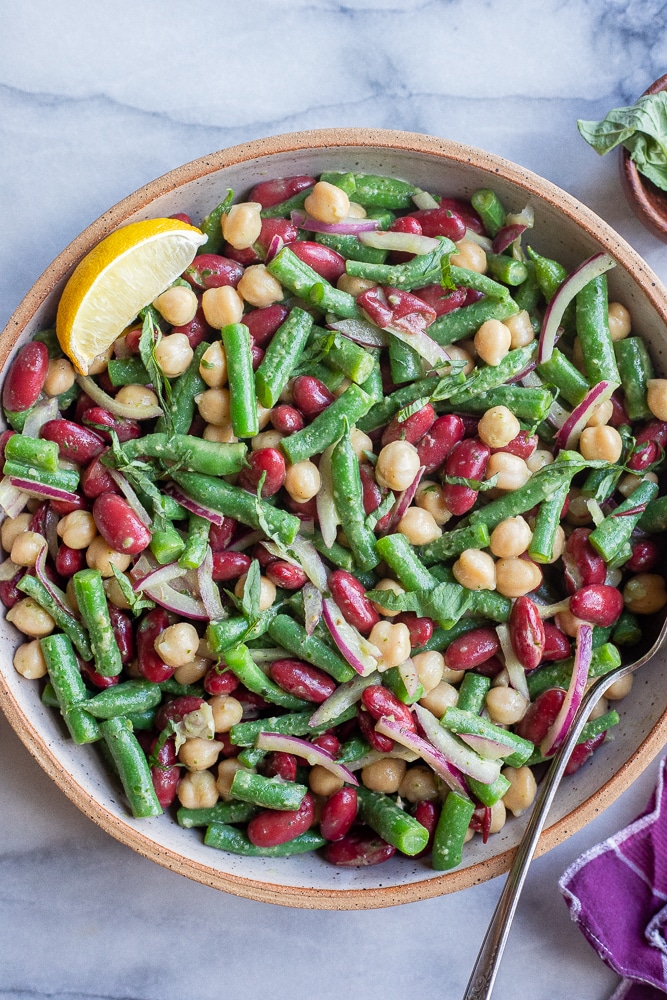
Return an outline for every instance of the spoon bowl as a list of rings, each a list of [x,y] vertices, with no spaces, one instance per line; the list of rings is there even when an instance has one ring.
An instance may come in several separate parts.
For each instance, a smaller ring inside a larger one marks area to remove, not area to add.
[[[627,200],[640,221],[662,241],[667,243],[667,191],[663,191],[641,173],[631,158],[627,149],[621,146],[620,157],[621,180]],[[667,90],[667,73],[653,83],[642,96],[653,94]]]

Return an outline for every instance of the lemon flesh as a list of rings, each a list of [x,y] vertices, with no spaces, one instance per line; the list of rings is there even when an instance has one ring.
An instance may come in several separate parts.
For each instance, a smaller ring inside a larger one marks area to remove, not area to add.
[[[92,361],[107,350],[144,307],[148,305],[174,281],[192,261],[198,248],[207,240],[201,231],[178,220],[164,218],[132,223],[113,232],[93,248],[78,264],[64,288],[57,311],[56,332],[62,349],[80,374],[87,374]]]

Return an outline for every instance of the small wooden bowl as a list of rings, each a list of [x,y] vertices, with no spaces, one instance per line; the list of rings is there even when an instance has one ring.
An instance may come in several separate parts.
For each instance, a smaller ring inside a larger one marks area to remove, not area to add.
[[[621,147],[620,156],[621,179],[625,195],[631,207],[641,222],[661,240],[667,243],[667,191],[663,191],[647,178],[641,174],[625,148]],[[667,90],[667,73],[657,80],[644,92],[644,96]]]

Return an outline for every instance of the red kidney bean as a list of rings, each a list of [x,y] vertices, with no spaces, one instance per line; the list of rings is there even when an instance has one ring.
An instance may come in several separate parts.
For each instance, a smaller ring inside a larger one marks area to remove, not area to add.
[[[0,459],[3,463],[5,459],[5,449],[7,441],[17,433],[13,430],[9,429],[4,431],[0,435]]]
[[[212,696],[219,695],[227,695],[232,693],[238,688],[240,683],[237,677],[229,670],[223,668],[219,669],[213,664],[207,672],[202,683],[207,694]]]
[[[437,418],[430,429],[419,441],[417,445],[417,450],[421,466],[425,466],[425,475],[428,475],[443,464],[454,447],[463,439],[465,430],[463,420],[454,413]]]
[[[100,674],[95,670],[92,663],[79,660],[79,667],[84,679],[98,689],[105,689],[119,683],[119,676],[107,677]]]
[[[179,326],[172,327],[172,333],[181,333],[187,336],[189,344],[193,350],[213,332],[211,328],[206,321],[201,303],[199,304],[194,317],[189,323]]]
[[[413,293],[427,303],[436,313],[438,317],[445,315],[463,306],[466,302],[467,289],[463,288],[457,288],[452,291],[447,291],[439,284],[432,284],[416,290]]]
[[[109,602],[109,614],[114,635],[121,657],[121,662],[125,665],[131,662],[135,654],[135,649],[134,630],[132,621],[127,614]]]
[[[28,409],[36,403],[43,388],[48,371],[49,357],[46,345],[37,341],[32,341],[21,348],[13,361],[5,378],[3,387],[2,400],[3,407],[10,412],[22,411]]]
[[[490,830],[492,815],[490,807],[479,805],[475,809],[469,825],[471,829],[482,834],[482,842],[487,844]]]
[[[279,777],[286,781],[295,781],[297,774],[297,758],[292,754],[280,751],[274,751],[267,754],[264,760],[262,769],[263,773],[266,777]]]
[[[86,567],[86,558],[85,549],[73,549],[63,544],[59,546],[55,561],[55,569],[60,577],[68,578]]]
[[[363,737],[369,744],[371,748],[379,752],[384,753],[390,752],[394,747],[394,741],[383,734],[379,733],[375,730],[372,716],[365,710],[360,710],[357,719],[359,728]]]
[[[155,683],[159,683],[171,677],[175,669],[165,664],[154,649],[154,643],[157,638],[169,625],[170,621],[168,613],[163,608],[155,608],[147,613],[140,622],[136,633],[137,653],[137,667],[139,672],[145,679]]]
[[[612,408],[612,415],[608,422],[612,426],[617,428],[623,425],[630,425],[631,421],[627,414],[624,404],[624,400],[620,390],[612,394],[611,398]]]
[[[636,573],[649,572],[658,566],[661,558],[661,550],[659,545],[652,539],[641,539],[632,544],[632,555],[624,567],[631,572]]]
[[[69,420],[60,418],[46,422],[41,429],[41,438],[57,443],[61,458],[83,465],[88,463],[101,454],[105,449],[105,443],[101,436],[88,428]]]
[[[643,472],[660,457],[661,450],[667,448],[667,422],[655,420],[648,424],[636,435],[635,450],[627,462],[627,467],[634,472]]]
[[[621,593],[614,587],[606,585],[591,585],[580,588],[570,599],[570,611],[574,616],[592,624],[603,627],[607,627],[615,623],[623,609],[623,598]]]
[[[362,703],[370,715],[376,720],[393,716],[395,720],[411,730],[416,732],[416,724],[413,716],[408,706],[399,701],[393,693],[380,684],[370,686],[364,689],[361,698]]]
[[[413,815],[418,822],[428,830],[429,838],[426,847],[415,856],[421,857],[427,854],[431,851],[434,837],[441,810],[439,804],[428,800],[422,800],[416,804]]]
[[[106,494],[119,494],[120,490],[113,478],[111,476],[107,467],[100,460],[101,456],[98,456],[83,470],[80,482],[81,489],[85,496],[90,499],[94,499]]]
[[[266,569],[271,562],[275,561],[277,557],[268,552],[264,545],[260,541],[253,547],[252,554],[252,558],[258,561],[262,569]]]
[[[306,240],[301,240],[291,244],[290,248],[300,260],[309,266],[327,281],[335,285],[338,280],[346,272],[346,265],[345,258],[335,250],[322,244]]]
[[[181,775],[181,769],[177,764],[177,756],[175,748],[175,739],[171,735],[157,753],[157,763],[151,767],[151,775],[155,791],[159,802],[163,809],[168,808],[175,800],[177,788]],[[149,752],[149,756],[154,753],[158,738],[152,742]]]
[[[235,261],[221,255],[205,253],[196,256],[192,262],[183,273],[183,278],[189,282],[194,288],[205,289],[226,286],[236,287],[243,273],[243,267]]]
[[[414,214],[403,216],[394,220],[389,227],[389,231],[394,232],[408,233],[416,235],[422,235],[422,226]]]
[[[272,179],[258,183],[251,191],[248,200],[258,202],[265,208],[278,204],[311,187],[316,183],[316,178],[306,175],[297,175],[289,177]]]
[[[251,266],[260,263],[261,259],[260,255],[254,246],[238,249],[234,248],[231,244],[225,242],[222,248],[226,258],[245,267]]]
[[[358,805],[356,789],[352,787],[343,787],[329,797],[323,806],[320,823],[320,834],[331,842],[339,841],[348,834],[356,818]]]
[[[82,418],[85,412],[90,408],[96,405],[94,401],[85,393],[81,392],[77,398],[73,418],[75,422],[80,423],[82,422]]]
[[[310,793],[306,793],[299,809],[291,811],[264,810],[250,820],[247,827],[247,834],[249,839],[256,847],[270,847],[289,842],[310,828],[315,818],[314,800]]]
[[[447,649],[444,655],[446,665],[450,669],[459,671],[477,667],[500,651],[500,643],[495,630],[489,627],[480,627],[464,634],[453,641]]]
[[[534,670],[541,663],[545,641],[545,629],[537,605],[528,596],[521,596],[515,600],[510,614],[509,629],[512,647],[521,665],[527,670]]]
[[[302,520],[318,522],[316,498],[314,497],[307,501],[300,502],[293,499],[287,494],[284,499],[288,510],[293,513]]]
[[[269,447],[252,451],[247,457],[248,465],[243,468],[239,474],[237,482],[239,486],[255,495],[261,478],[265,476],[261,494],[264,498],[274,496],[284,484],[286,472],[286,464],[282,453],[275,448]]]
[[[17,585],[26,571],[22,569],[12,579],[0,581],[0,600],[4,606],[8,609],[12,608],[20,600],[25,596],[22,592],[17,589]]]
[[[414,211],[411,215],[419,221],[424,235],[430,237],[444,236],[456,242],[465,236],[466,225],[462,218],[457,214],[446,208],[439,207],[432,209]]]
[[[544,622],[545,641],[542,653],[542,662],[552,662],[567,659],[572,655],[569,638],[559,629],[554,625],[548,622]]]
[[[403,421],[399,421],[397,415],[393,418],[384,430],[381,441],[382,447],[396,440],[404,440],[416,445],[432,427],[436,419],[436,415],[432,405],[429,403]]]
[[[266,569],[266,577],[278,587],[288,590],[298,590],[302,588],[307,581],[307,576],[301,567],[293,564],[284,560],[275,559],[270,562]]]
[[[149,544],[151,540],[151,533],[124,498],[114,494],[99,496],[95,501],[92,512],[94,520],[100,534],[114,550],[129,554],[137,554],[143,551]]]
[[[493,656],[473,669],[474,673],[488,677],[492,679],[502,672],[504,665],[497,656]]]
[[[111,441],[110,431],[114,431],[121,443],[129,440],[138,438],[141,434],[141,429],[139,423],[133,420],[118,417],[101,407],[94,406],[87,409],[82,417],[83,423],[88,426],[93,427],[104,440]]]
[[[410,642],[411,648],[417,648],[423,646],[429,641],[433,634],[435,623],[431,618],[425,617],[418,617],[415,612],[402,612],[393,619],[394,623],[402,623],[407,625],[410,635]]]
[[[46,518],[49,507],[49,501],[42,501],[33,514],[29,524],[28,530],[40,534],[45,535],[46,531]]]
[[[244,323],[248,328],[255,343],[264,346],[273,336],[279,327],[284,323],[289,311],[286,307],[279,304],[274,304],[263,308],[253,310],[244,316]]]
[[[571,775],[578,771],[598,747],[604,743],[607,732],[598,735],[576,746],[570,756],[568,763],[565,768],[564,774]]]
[[[476,438],[469,438],[461,441],[453,448],[445,462],[445,476],[460,477],[482,481],[490,456],[490,450],[488,446]],[[478,495],[478,491],[470,487],[445,483],[443,490],[443,499],[448,510],[453,514],[459,516],[465,514],[474,504]]]
[[[161,705],[158,709],[155,716],[155,725],[158,730],[164,729],[169,722],[177,723],[182,721],[184,717],[192,712],[197,711],[205,703],[203,698],[196,696],[186,695],[177,697],[172,700]]]
[[[212,577],[215,582],[228,582],[236,580],[250,569],[251,559],[246,553],[226,550],[213,552],[213,564]]]
[[[76,510],[87,509],[89,505],[86,498],[76,494],[76,500],[71,501],[51,500],[51,508],[58,516],[63,516]]]
[[[313,376],[302,375],[296,377],[292,384],[292,393],[294,404],[300,411],[306,419],[312,419],[321,413],[334,401],[335,397],[321,381]]]
[[[315,667],[300,660],[287,658],[274,661],[270,667],[270,675],[273,681],[290,694],[316,704],[321,704],[336,690],[336,682],[327,674]]]
[[[606,565],[603,559],[588,541],[592,528],[580,527],[574,530],[567,540],[563,557],[565,568],[565,580],[568,590],[571,594],[580,587],[595,584],[603,584],[606,578]]]
[[[315,745],[331,754],[332,756],[336,756],[340,749],[340,740],[332,733],[325,733],[314,738],[310,741]]]
[[[169,217],[175,220],[180,221],[188,225],[192,225],[191,217],[185,213],[174,213]]]
[[[288,404],[280,404],[272,410],[270,419],[273,428],[281,433],[290,434],[302,429],[304,425],[303,415],[295,408]]]
[[[358,867],[376,865],[389,860],[396,853],[396,848],[384,841],[376,834],[366,828],[361,828],[350,832],[341,839],[327,844],[324,850],[324,858],[331,864],[344,867]]]
[[[440,199],[438,208],[451,211],[460,217],[464,222],[467,228],[480,235],[485,235],[486,233],[484,226],[480,217],[469,202],[461,199],[444,197]]]
[[[559,688],[549,688],[541,693],[528,708],[524,716],[514,727],[516,734],[530,741],[539,746],[557,717],[566,695],[565,689]]]
[[[250,691],[240,684],[235,695],[236,699],[241,703],[244,709],[244,719],[250,718],[250,709],[255,713],[252,717],[257,717],[260,711],[269,710],[275,715],[275,707],[269,703],[260,695]]]
[[[126,350],[131,354],[135,355],[139,353],[139,344],[142,332],[142,326],[138,326],[131,329],[125,334],[124,342]]]
[[[359,467],[362,486],[362,490],[364,510],[366,515],[370,514],[379,507],[387,490],[380,487],[376,481],[373,467],[363,462]]]
[[[260,233],[257,243],[266,254],[274,237],[278,236],[285,245],[293,244],[298,238],[299,229],[289,219],[277,218],[269,218],[262,221]]]
[[[237,521],[229,517],[225,517],[222,525],[211,524],[209,535],[209,543],[214,553],[226,549],[230,543],[238,525]]]
[[[520,431],[518,435],[502,448],[492,449],[492,454],[499,452],[505,452],[515,455],[524,459],[528,459],[535,451],[539,440],[537,434],[531,434],[527,431]]]
[[[380,619],[379,615],[365,595],[365,586],[350,573],[341,569],[336,569],[329,576],[329,588],[333,599],[339,608],[343,616],[348,623],[359,630],[362,634],[367,635]]]
[[[251,354],[253,371],[256,371],[263,359],[265,351],[259,345],[252,341],[251,346]]]

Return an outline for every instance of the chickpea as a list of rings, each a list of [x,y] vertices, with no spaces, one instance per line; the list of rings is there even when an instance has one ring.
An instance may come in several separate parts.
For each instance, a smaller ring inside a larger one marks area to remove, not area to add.
[[[490,688],[485,699],[486,707],[493,722],[502,725],[511,725],[521,720],[525,714],[529,705],[528,699],[518,691],[513,688],[500,686]]]
[[[667,420],[667,379],[650,379],[647,383],[648,389],[647,398],[648,406],[653,416],[660,420]]]
[[[453,566],[453,573],[458,583],[471,590],[488,589],[493,591],[496,587],[496,567],[493,559],[490,554],[478,549],[465,549]]]
[[[514,598],[528,594],[538,588],[542,581],[542,572],[538,565],[530,560],[514,557],[499,559],[496,565],[496,589],[504,596]]]
[[[108,601],[120,610],[130,610],[130,605],[122,591],[118,582],[114,576],[106,578],[103,582],[104,590]],[[131,588],[132,584],[128,577],[127,581]]]
[[[195,655],[199,644],[199,636],[194,626],[186,622],[180,622],[168,627],[158,635],[154,642],[154,648],[159,657],[169,666],[176,668],[191,662]]]
[[[397,525],[397,531],[405,536],[411,545],[422,545],[434,541],[442,535],[442,530],[430,512],[417,506],[410,506]]]
[[[626,675],[615,682],[606,690],[606,698],[611,701],[620,700],[627,696],[630,692],[632,688],[634,679],[632,675]]]
[[[584,458],[588,460],[603,460],[612,463],[617,462],[621,455],[623,447],[622,439],[617,429],[610,426],[595,426],[585,428],[580,437],[579,449]]]
[[[510,781],[510,787],[502,799],[505,806],[514,816],[520,816],[527,810],[534,801],[537,790],[537,784],[531,768],[526,766],[522,766],[518,768],[508,767],[504,768],[501,773]]]
[[[571,638],[576,638],[580,626],[584,624],[583,620],[578,618],[572,614],[569,610],[559,612],[556,616],[556,623],[558,628]]]
[[[67,358],[58,358],[49,360],[47,375],[43,388],[45,393],[49,396],[56,396],[68,391],[74,385],[75,373],[73,366]]]
[[[199,371],[202,378],[208,387],[218,389],[222,387],[227,383],[228,375],[226,357],[225,351],[221,341],[217,340],[209,345],[203,355],[200,362]]]
[[[424,696],[420,700],[419,704],[425,708],[438,718],[441,718],[445,713],[448,707],[456,706],[458,699],[458,692],[456,688],[446,680],[443,680]]]
[[[505,324],[497,320],[490,319],[484,322],[480,327],[474,337],[474,344],[477,354],[483,361],[492,366],[497,366],[510,350],[511,342],[511,332]]]
[[[17,537],[28,531],[32,519],[32,515],[26,512],[18,515],[14,518],[6,518],[2,523],[0,530],[0,540],[3,548],[7,553],[11,552],[14,543]]]
[[[443,678],[445,663],[443,654],[435,650],[429,650],[417,654],[412,658],[419,680],[423,687],[424,695],[427,695],[434,690]]]
[[[212,808],[218,800],[219,796],[214,775],[208,770],[187,772],[181,779],[177,787],[177,796],[183,808]]]
[[[582,495],[580,489],[576,487],[572,487],[569,493],[569,505],[566,517],[567,522],[575,526],[582,526],[591,523],[592,519],[589,507],[588,508],[587,498]]]
[[[667,603],[667,592],[665,588],[665,580],[661,575],[648,573],[640,573],[628,580],[623,591],[624,604],[627,610],[635,614],[654,614],[661,610]]]
[[[226,733],[235,725],[241,721],[243,714],[243,705],[235,698],[228,695],[217,695],[210,698],[208,702],[212,710],[215,733]],[[200,661],[207,664],[206,670],[208,665],[207,661]]]
[[[350,431],[350,441],[353,450],[359,462],[365,461],[365,452],[374,452],[373,443],[370,437],[364,432],[353,426]]]
[[[16,538],[12,546],[10,557],[11,561],[18,566],[29,567],[34,567],[40,553],[47,544],[46,540],[41,534],[31,531],[27,531]]]
[[[486,273],[487,269],[487,262],[486,253],[482,247],[474,241],[465,238],[456,242],[457,252],[450,257],[450,263],[456,266],[480,273]]]
[[[369,289],[377,286],[377,282],[367,279],[356,277],[345,273],[337,280],[336,287],[356,297]]]
[[[237,289],[242,298],[251,305],[258,308],[263,308],[282,300],[284,296],[283,288],[276,278],[269,272],[264,264],[256,264],[246,268],[238,284]]]
[[[454,685],[459,684],[465,675],[465,670],[455,670],[451,669],[445,665],[442,679],[449,684]]]
[[[194,353],[187,336],[182,333],[173,333],[163,337],[157,345],[154,352],[157,363],[165,376],[170,378],[178,376],[184,373],[191,363]]]
[[[500,405],[491,408],[486,411],[479,422],[477,433],[481,440],[491,448],[503,448],[518,435],[521,429],[518,420],[506,406]]]
[[[589,714],[588,720],[592,721],[604,715],[609,709],[608,701],[606,697],[600,697]],[[588,690],[588,688],[592,682],[588,682],[585,689]]]
[[[362,219],[367,217],[367,213],[365,208],[361,205],[355,202],[350,202],[348,213],[348,218],[355,218]]]
[[[532,539],[532,530],[523,516],[519,515],[502,520],[493,530],[490,539],[490,548],[493,555],[499,558],[517,557],[524,553],[528,548]]]
[[[369,641],[379,649],[381,654],[378,663],[378,669],[382,671],[401,664],[410,656],[410,635],[408,627],[403,623],[393,624],[385,620],[374,625],[369,636]]]
[[[154,307],[171,327],[181,327],[189,323],[194,319],[198,306],[198,299],[193,289],[184,285],[175,285],[159,295],[153,302]]]
[[[309,460],[303,460],[287,467],[284,485],[286,490],[292,499],[298,502],[305,502],[316,496],[321,487],[321,477],[318,467]]]
[[[344,190],[326,181],[317,181],[311,192],[306,198],[304,204],[305,211],[315,220],[326,223],[337,223],[347,218],[350,210],[350,199]]]
[[[256,202],[246,202],[234,205],[221,217],[221,226],[224,239],[235,249],[239,250],[249,248],[256,242],[260,235],[262,222],[261,215],[261,204]]]
[[[185,765],[189,771],[203,771],[213,766],[217,761],[223,746],[222,742],[198,737],[194,737],[185,741],[178,752],[179,761]]]
[[[505,666],[496,676],[491,679],[491,687],[502,687],[506,688],[510,686],[509,672]]]
[[[397,440],[389,443],[381,449],[375,469],[377,482],[381,486],[401,492],[409,487],[414,480],[420,467],[420,461],[416,447],[407,441]]]
[[[38,638],[33,641],[20,645],[15,652],[13,660],[13,664],[17,672],[26,679],[38,679],[45,676],[47,672],[47,667]]]
[[[407,767],[406,762],[399,758],[388,757],[374,762],[365,766],[361,772],[361,779],[364,786],[370,790],[386,794],[392,794],[397,792],[404,777]]]
[[[626,498],[632,494],[643,481],[649,481],[657,483],[658,479],[655,473],[650,472],[639,476],[631,473],[627,473],[622,476],[617,485],[618,491]]]
[[[87,548],[97,536],[97,528],[92,513],[84,510],[75,510],[61,518],[57,526],[57,534],[61,537],[64,544],[70,548],[75,549]]]
[[[594,409],[585,427],[598,427],[608,424],[613,414],[613,405],[610,399],[599,404]]]
[[[285,435],[280,432],[274,430],[270,430],[259,433],[252,438],[251,445],[251,451],[260,450],[264,448],[277,448]]]
[[[101,536],[97,536],[89,546],[86,552],[86,561],[89,568],[98,570],[103,577],[113,577],[112,565],[121,572],[125,572],[129,567],[132,561],[132,557],[125,553],[121,553],[111,548]]]
[[[52,633],[55,627],[55,623],[52,617],[35,601],[31,598],[24,598],[16,603],[6,614],[6,619],[12,623],[20,631],[29,636],[36,638],[41,638]]]
[[[529,458],[525,460],[527,467],[531,473],[535,473],[549,464],[553,463],[554,459],[553,453],[545,449],[541,449],[537,448]]]
[[[230,424],[230,393],[228,388],[210,388],[194,397],[200,416],[209,424],[224,427]]]
[[[217,778],[216,785],[218,793],[223,800],[228,801],[231,797],[231,786],[234,775],[237,771],[242,769],[247,770],[237,758],[226,758],[219,763],[217,769]]]
[[[524,459],[508,452],[498,452],[491,455],[485,474],[485,479],[489,480],[497,475],[496,489],[514,492],[527,482],[531,474]]]
[[[506,820],[506,808],[503,799],[499,799],[491,808],[491,813],[489,829],[489,833],[498,833],[504,827]]]
[[[201,657],[196,657],[189,662],[175,669],[173,676],[177,683],[187,685],[194,684],[201,680],[207,672],[211,662]]]
[[[109,361],[113,355],[113,344],[111,344],[105,351],[95,357],[88,367],[87,375],[93,375],[100,374],[107,369]]]
[[[511,336],[511,344],[510,346],[512,350],[526,346],[534,341],[535,335],[528,311],[523,310],[518,313],[510,317],[506,318],[503,322],[510,330]]]
[[[376,584],[374,589],[384,591],[390,591],[399,595],[405,593],[405,589],[396,581],[390,578],[383,578]],[[391,618],[396,616],[401,612],[394,610],[390,610],[377,602],[372,602],[373,606],[377,612],[387,618]]]
[[[416,506],[430,513],[437,525],[441,526],[451,519],[452,515],[446,506],[444,499],[444,493],[442,487],[437,483],[431,480],[423,480],[418,485],[415,497],[415,502]]]
[[[136,384],[130,384],[121,387],[116,394],[115,398],[117,402],[134,407],[150,407],[157,406],[158,402],[158,398],[155,392],[147,386]]]
[[[438,790],[433,772],[427,767],[421,765],[417,765],[407,769],[397,792],[401,798],[413,803],[424,801],[431,801],[438,798]]]
[[[608,308],[608,323],[612,341],[617,341],[623,339],[629,335],[631,331],[631,319],[630,314],[626,307],[618,302],[610,302]]]
[[[277,588],[268,578],[262,575],[260,578],[260,587],[259,608],[260,612],[266,610],[272,606],[277,596]],[[237,582],[234,589],[234,595],[241,599],[243,596],[247,574],[243,574]]]
[[[344,783],[343,779],[334,774],[326,768],[320,765],[314,765],[311,769],[308,778],[309,789],[315,794],[327,797],[332,795],[343,787]]]
[[[201,301],[202,308],[207,324],[218,331],[229,324],[241,322],[244,309],[243,299],[232,286],[221,286],[204,290]]]
[[[463,374],[467,376],[473,371],[475,364],[471,353],[466,349],[458,345],[448,345],[446,351],[451,361],[464,361],[464,366],[461,370]]]

